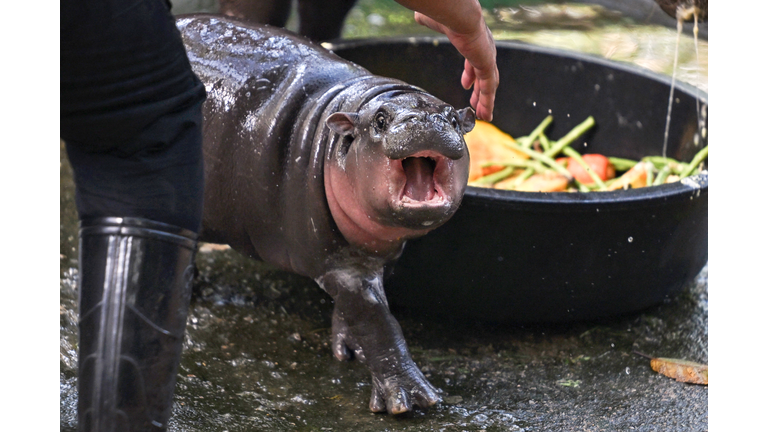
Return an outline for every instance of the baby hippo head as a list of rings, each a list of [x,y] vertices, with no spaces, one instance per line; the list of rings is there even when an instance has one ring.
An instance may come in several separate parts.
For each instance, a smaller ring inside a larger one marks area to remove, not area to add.
[[[474,128],[475,116],[471,108],[457,110],[433,96],[424,93],[403,91],[384,93],[367,102],[356,112],[336,112],[327,118],[326,123],[330,129],[340,135],[340,140],[326,160],[325,177],[326,192],[334,219],[347,240],[370,249],[380,248],[387,244],[396,247],[405,239],[422,235],[447,221],[455,212],[461,202],[468,178],[469,154],[463,135]]]

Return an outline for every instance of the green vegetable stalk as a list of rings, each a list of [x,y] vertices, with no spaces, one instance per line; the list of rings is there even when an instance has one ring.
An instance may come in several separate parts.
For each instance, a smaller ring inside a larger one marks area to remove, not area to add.
[[[696,168],[708,157],[708,146],[706,146],[695,155],[693,159],[685,170],[680,173],[680,177],[683,178],[691,175]]]
[[[534,169],[530,168],[527,168],[515,181],[513,187],[515,189],[521,185],[526,180],[531,177],[534,173]]]
[[[549,126],[553,120],[553,116],[549,115],[528,135],[520,138],[516,140],[521,147],[529,148],[539,135],[542,135],[544,130]]]
[[[549,156],[543,153],[540,153],[512,142],[505,142],[505,145],[519,152],[524,153],[533,159],[534,159],[543,163],[565,177],[570,180],[573,178],[570,172],[559,164]]]
[[[681,162],[671,158],[666,158],[662,156],[647,156],[642,159],[650,162],[654,165],[656,169],[660,170],[664,168],[664,166],[669,166],[671,173],[678,174],[687,168],[687,164]]]
[[[627,171],[636,165],[638,162],[633,160],[621,158],[613,157],[608,157],[609,162],[612,164],[617,171]]]
[[[668,177],[671,171],[671,169],[670,165],[666,165],[661,168],[661,169],[652,184],[654,186],[660,185],[664,183]]]
[[[574,182],[580,193],[581,192],[589,192],[592,190],[589,186],[582,183],[577,180],[574,179]]]
[[[486,175],[477,179],[472,182],[472,185],[491,185],[496,183],[508,177],[513,173],[515,168],[511,166],[508,166],[503,169],[497,172]]]
[[[547,137],[542,132],[539,137],[540,143],[542,147],[545,152],[550,149],[552,144],[551,143]]]
[[[648,161],[644,161],[646,162],[642,162],[645,164],[646,180],[646,186],[649,187],[653,185],[654,179],[654,168],[655,170],[653,163]]]
[[[535,172],[542,173],[550,170],[547,167],[538,161],[520,159],[522,160],[514,160],[503,162],[486,162],[481,165],[482,167],[499,166],[504,166],[518,168],[532,168]]]
[[[543,153],[549,157],[553,157],[560,153],[562,149],[571,144],[577,138],[582,135],[595,124],[593,116],[589,116],[587,119],[575,127],[564,136],[554,143],[551,148]]]

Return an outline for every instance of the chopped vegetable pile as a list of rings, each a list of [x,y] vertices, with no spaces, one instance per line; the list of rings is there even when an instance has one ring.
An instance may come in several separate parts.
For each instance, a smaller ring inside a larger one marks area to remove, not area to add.
[[[489,123],[478,120],[473,130],[464,136],[470,155],[469,185],[519,191],[544,192],[577,191],[583,192],[616,190],[652,186],[678,181],[685,177],[699,173],[703,169],[702,164],[708,155],[708,146],[699,151],[689,164],[661,156],[648,156],[636,161],[597,154],[580,154],[569,145],[595,124],[593,117],[589,117],[557,141],[552,141],[545,135],[545,131],[554,118],[547,116],[529,135],[515,139]]]

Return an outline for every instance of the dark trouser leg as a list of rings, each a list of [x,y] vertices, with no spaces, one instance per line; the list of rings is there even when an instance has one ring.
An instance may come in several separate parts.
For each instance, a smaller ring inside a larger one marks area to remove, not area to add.
[[[340,37],[344,19],[355,3],[355,0],[298,0],[299,26],[299,33],[315,41],[331,40]],[[292,2],[287,0],[220,0],[220,13],[252,22],[267,24],[278,27],[284,27],[289,17]]]
[[[125,155],[122,146],[106,152],[95,152],[88,149],[78,141],[66,141],[68,159],[72,165],[76,189],[75,201],[80,219],[84,219],[113,216],[145,218],[181,227],[199,233],[202,215],[204,169],[202,155],[202,116],[199,101],[178,111],[164,115],[140,131],[129,141],[130,145],[142,144],[141,149]]]
[[[171,411],[174,383],[181,350],[189,298],[189,284],[195,239],[201,223],[203,182],[201,104],[205,97],[205,89],[192,72],[176,25],[164,0],[69,0],[61,4],[61,136],[66,143],[76,185],[76,202],[81,223],[80,242],[80,326],[78,430],[99,432],[165,430]]]
[[[221,14],[245,20],[249,22],[267,24],[278,27],[284,27],[289,17],[292,3],[290,0],[219,0]]]
[[[355,0],[330,0],[326,1],[312,0],[299,0],[298,5],[300,22],[299,33],[313,40],[319,41],[335,39],[340,37],[343,24],[347,14],[355,4]]]

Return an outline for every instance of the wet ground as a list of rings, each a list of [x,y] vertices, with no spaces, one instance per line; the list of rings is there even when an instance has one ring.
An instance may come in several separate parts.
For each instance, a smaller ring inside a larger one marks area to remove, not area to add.
[[[177,386],[171,430],[184,431],[465,431],[604,431],[702,431],[708,429],[708,387],[677,382],[651,371],[648,360],[632,352],[708,363],[708,268],[680,295],[644,312],[605,321],[556,326],[518,326],[460,321],[431,321],[395,309],[415,360],[431,382],[441,389],[444,402],[434,409],[396,417],[369,413],[367,406],[371,388],[369,375],[361,364],[336,361],[329,348],[331,301],[312,281],[245,258],[230,250],[203,244],[197,258],[198,270]],[[631,61],[670,66],[668,42],[657,52],[651,46],[676,37],[673,31],[665,27],[629,25],[625,18],[597,18],[590,26],[575,29],[553,24],[501,29],[502,13],[491,11],[493,32],[551,46],[580,39],[581,51],[606,53]],[[76,419],[76,311],[77,235],[71,171],[61,146],[60,235],[60,430],[74,430]],[[411,27],[411,14],[378,2],[362,1],[351,14],[344,36],[401,34]],[[701,42],[698,63],[689,50],[680,63],[697,71],[681,78],[707,89],[706,42]],[[615,31],[614,49],[604,46]],[[682,42],[693,44],[685,35]]]

